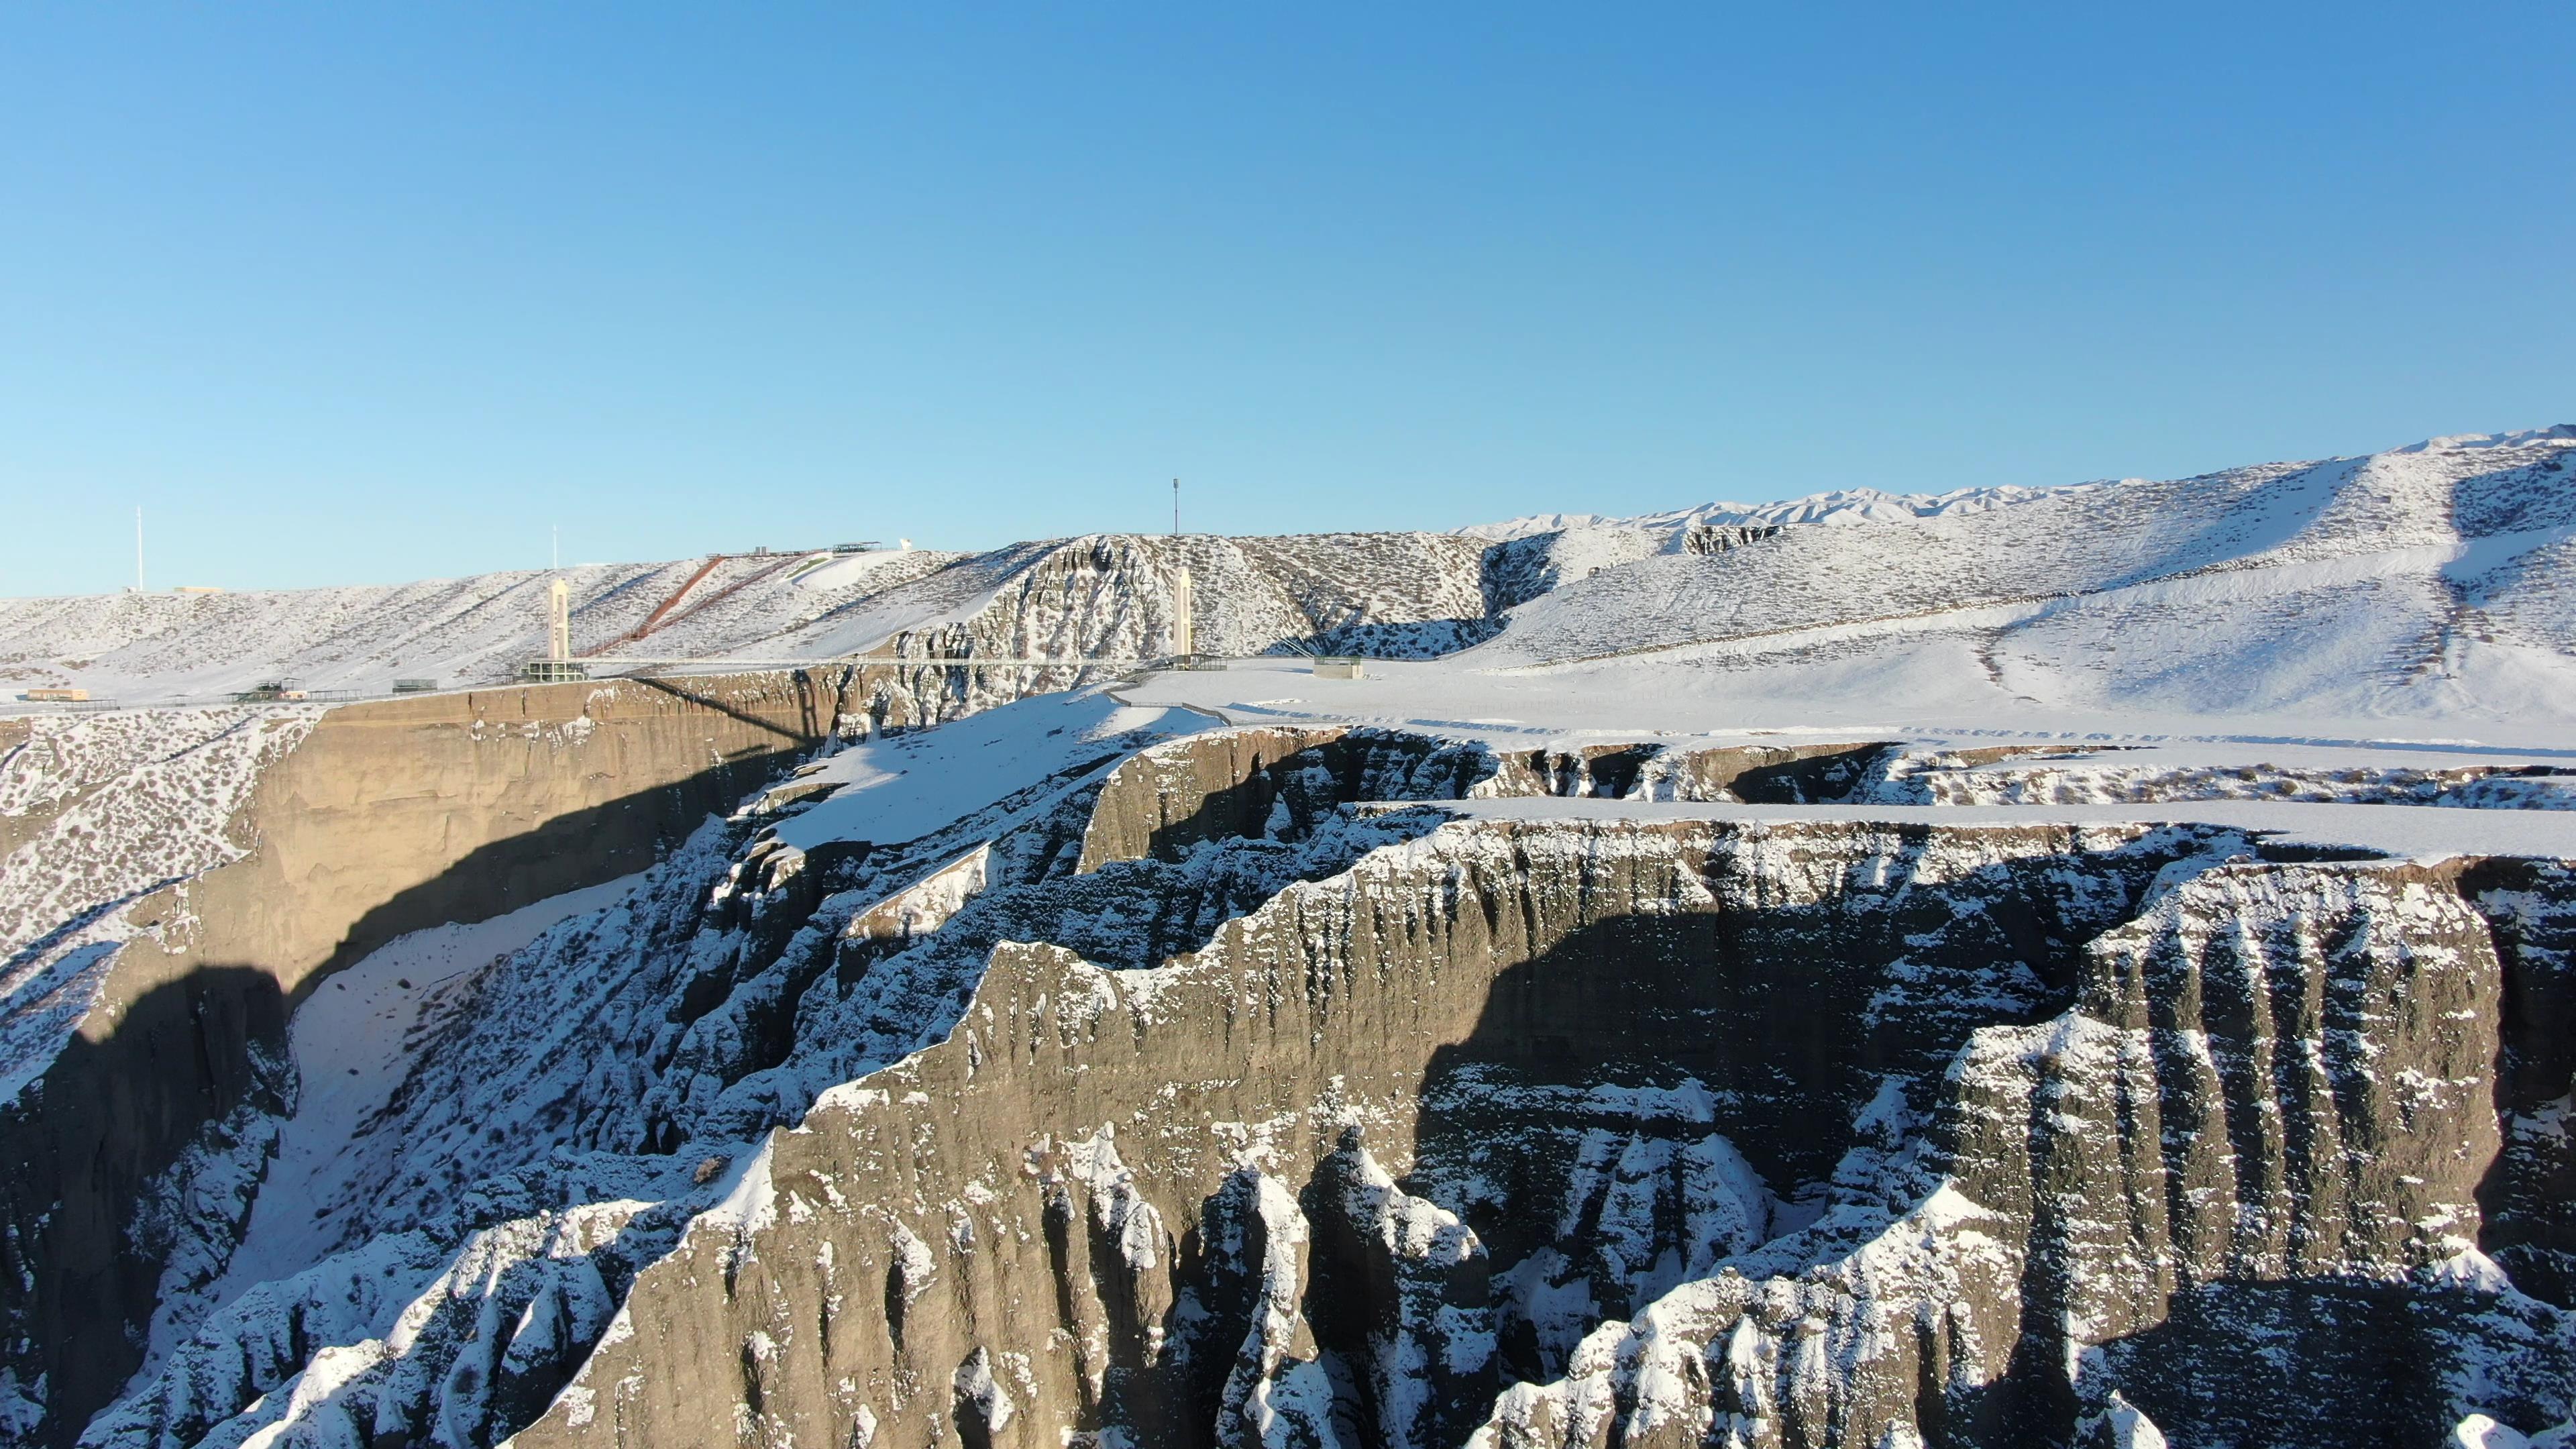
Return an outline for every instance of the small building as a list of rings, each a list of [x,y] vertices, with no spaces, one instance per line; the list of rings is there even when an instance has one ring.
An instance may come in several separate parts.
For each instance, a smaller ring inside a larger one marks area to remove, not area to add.
[[[1364,669],[1361,661],[1355,658],[1319,658],[1314,662],[1313,673],[1315,677],[1329,679],[1359,679],[1364,677]]]
[[[586,663],[569,660],[548,659],[528,661],[522,665],[520,676],[525,683],[556,683],[586,681],[590,678]]]
[[[434,678],[397,678],[392,683],[392,691],[396,694],[405,694],[433,692],[439,687],[439,681]]]
[[[876,541],[863,541],[833,544],[829,551],[835,555],[846,555],[881,550],[885,545]]]
[[[32,702],[73,703],[89,701],[90,695],[86,689],[63,687],[41,687],[28,689],[19,696],[21,700]]]
[[[257,684],[246,690],[238,692],[234,697],[236,702],[245,703],[280,701],[301,701],[307,698],[307,693],[300,678],[287,677]]]

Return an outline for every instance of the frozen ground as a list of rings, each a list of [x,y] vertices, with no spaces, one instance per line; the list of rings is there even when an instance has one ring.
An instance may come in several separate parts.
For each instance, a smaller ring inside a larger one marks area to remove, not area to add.
[[[1313,721],[1422,728],[1523,746],[1658,736],[1715,742],[1869,739],[1996,743],[2021,741],[2149,748],[2170,763],[2320,762],[2362,754],[2455,764],[2491,758],[2576,762],[2576,735],[2559,715],[2431,720],[2277,714],[2218,716],[2171,712],[2015,708],[1975,680],[1945,679],[1939,656],[1891,658],[1887,671],[1831,679],[1800,675],[1739,679],[1654,660],[1629,660],[1544,669],[1480,670],[1463,660],[1369,662],[1361,680],[1324,679],[1300,662],[1282,659],[1237,661],[1224,671],[1157,674],[1120,694],[1139,704],[1188,705],[1240,723]]]
[[[2167,483],[2123,482],[2057,490],[1975,508],[1825,526],[1809,523],[1712,555],[1674,547],[1572,579],[1515,609],[1501,636],[1460,658],[1472,667],[1561,669],[1637,655],[1730,679],[1732,692],[1799,698],[1853,696],[1996,710],[2567,720],[2576,712],[2576,479],[2568,472],[2576,428],[2437,441],[2364,458],[2255,467]],[[1639,536],[1679,542],[1674,526],[1638,524]]]
[[[1113,759],[1151,742],[1211,726],[1215,716],[1172,706],[1130,706],[1101,690],[1043,696],[914,734],[855,742],[797,773],[786,789],[831,792],[811,808],[778,824],[778,839],[803,850],[837,839],[897,843],[918,839],[1083,762]]]

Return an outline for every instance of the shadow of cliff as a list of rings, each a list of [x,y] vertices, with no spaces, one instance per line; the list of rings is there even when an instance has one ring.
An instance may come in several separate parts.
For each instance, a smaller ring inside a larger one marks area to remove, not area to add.
[[[2228,1281],[2178,1293],[2168,1300],[2166,1320],[2151,1329],[2103,1345],[2111,1381],[2175,1444],[2229,1444],[2241,1449],[2415,1449],[2445,1441],[2454,1420],[2443,1379],[2458,1354],[2454,1337],[2477,1304],[2402,1286],[2356,1282],[2270,1282]],[[2513,1417],[2516,1405],[2497,1401],[2490,1409]]]
[[[1777,1190],[1822,1180],[1851,1144],[1852,1119],[1892,1072],[1938,1077],[1976,1027],[2037,1020],[2069,1006],[2079,979],[2082,943],[2134,906],[2171,855],[2153,850],[2079,858],[2095,889],[2067,889],[2065,856],[1984,864],[1929,892],[1908,889],[1932,843],[1929,829],[1899,830],[1876,886],[1853,881],[1816,902],[1615,916],[1572,932],[1543,953],[1500,971],[1468,1036],[1435,1052],[1418,1091],[1427,1108],[1417,1139],[1417,1160],[1443,1161],[1476,1135],[1477,1081],[1586,1092],[1597,1086],[1671,1088],[1688,1078],[1704,1088],[1708,1116]],[[1984,909],[1952,910],[1958,900],[1983,901]]]
[[[1489,1249],[1497,1289],[1546,1250],[1567,1260],[1548,1282],[1593,1295],[1592,1321],[1629,1316],[1638,1306],[1596,1266],[1604,1240],[1642,1241],[1650,1253],[1690,1253],[1679,1153],[1637,1150],[1722,1133],[1790,1208],[1873,1142],[1859,1121],[1891,1083],[1916,1124],[1937,1122],[1945,1071],[1978,1027],[2039,1022],[2073,1005],[2085,941],[2134,910],[2163,859],[2153,855],[2044,858],[2046,870],[2081,861],[2106,892],[2065,881],[2054,891],[2009,861],[1917,895],[1967,907],[1906,905],[1902,888],[1922,850],[1919,839],[1882,877],[1897,894],[1875,909],[1782,905],[1606,919],[1499,973],[1470,1035],[1436,1052],[1417,1089],[1422,1106],[1406,1188],[1459,1212]],[[2176,1443],[2301,1446],[2431,1444],[2450,1427],[2449,1382],[2494,1364],[2491,1411],[2535,1427],[2556,1420],[2548,1393],[2576,1389],[2576,1365],[2547,1363],[2549,1346],[2490,1315],[2491,1299],[2399,1283],[2226,1281],[2176,1293],[2157,1325],[2103,1346],[2109,1378]],[[2067,1374],[2061,1257],[2034,1251],[2020,1289],[2022,1323],[1999,1378],[1970,1389],[1934,1373],[1920,1386],[1916,1409],[1927,1445],[2068,1444],[2083,1406]],[[2530,1111],[2565,1092],[2576,1053],[2576,910],[2540,920],[2559,935],[2508,942],[2499,1107]],[[2516,1274],[2569,1242],[2563,1162],[2500,1161],[2489,1184],[2511,1186],[2516,1210],[2487,1224]],[[1504,1381],[1546,1382],[1564,1373],[1563,1351],[1506,1314],[1498,1326]],[[2028,966],[2036,989],[2014,1002],[1972,989],[1978,964],[2016,960]],[[2070,1206],[2044,1192],[2031,1221],[2033,1244],[2066,1244],[2074,1231],[2051,1220]],[[1653,1208],[1606,1233],[1604,1200],[1615,1190]],[[2472,888],[2537,891],[2527,872],[2506,872]],[[1634,1163],[1677,1179],[1662,1187],[1622,1177]],[[2031,1164],[2052,1171],[2035,1119]],[[1650,1273],[1636,1298],[1661,1291]]]
[[[2480,1248],[2502,1265],[2520,1290],[2562,1308],[2576,1308],[2576,1138],[2565,1131],[2514,1131],[2517,1123],[2542,1123],[2576,1085],[2576,870],[2557,863],[2492,859],[2472,867],[2460,880],[2461,895],[2481,906],[2503,972],[2498,1059],[2493,1075],[2495,1108],[2508,1135],[2476,1193],[2481,1209]],[[2525,903],[2564,902],[2555,908],[2515,909]]]
[[[271,973],[252,965],[208,965],[147,991],[125,1007],[102,1038],[75,1032],[41,1079],[0,1114],[0,1135],[13,1165],[0,1196],[0,1324],[5,1324],[9,1363],[23,1384],[42,1380],[51,1414],[28,1437],[29,1444],[68,1444],[141,1363],[141,1333],[158,1301],[162,1263],[129,1235],[140,1195],[206,1127],[247,1104],[260,1111],[281,1109],[279,1073],[255,1060],[255,1052],[282,1063],[288,1007]]]
[[[1940,890],[1912,889],[1934,844],[1928,831],[1901,832],[1882,872],[1852,871],[1812,903],[1740,904],[1694,912],[1616,916],[1583,928],[1497,975],[1471,1033],[1435,1052],[1421,1080],[1412,1169],[1401,1185],[1460,1213],[1490,1252],[1500,1312],[1503,1282],[1524,1272],[1594,1305],[1584,1324],[1628,1316],[1686,1276],[1685,1265],[1725,1259],[1729,1247],[1693,1239],[1689,1148],[1721,1134],[1777,1199],[1753,1242],[1795,1231],[1825,1207],[1827,1184],[1903,1133],[1932,1132],[1946,1072],[1978,1028],[2040,1022],[2071,1007],[2082,975],[2082,944],[2134,910],[2171,856],[2161,849],[2001,860],[1944,879]],[[2063,1405],[2017,1371],[1984,1402],[1946,1406],[1963,1442],[2010,1442],[2009,1425],[2057,1416]],[[1562,1375],[1572,1340],[1516,1313],[1498,1313],[1502,1380],[1543,1383]],[[1926,1420],[1944,1417],[1937,1386]]]
[[[795,670],[792,677],[799,699],[798,727],[791,729],[761,715],[738,708],[718,694],[688,688],[672,677],[645,675],[628,676],[629,681],[778,736],[797,749],[818,744],[835,726],[851,670],[844,669],[840,680],[827,684],[816,671]]]
[[[0,1113],[0,1150],[23,1168],[9,1179],[0,1234],[7,1282],[0,1282],[0,1318],[7,1330],[0,1361],[26,1385],[43,1375],[49,1413],[24,1442],[68,1445],[140,1365],[163,1264],[128,1235],[143,1196],[201,1133],[261,1091],[258,1057],[286,1063],[287,1023],[295,1008],[329,977],[406,933],[445,923],[482,920],[647,868],[714,814],[721,815],[799,756],[785,747],[720,761],[687,777],[555,818],[531,830],[477,847],[427,879],[361,911],[324,962],[289,997],[277,984],[282,963],[201,964],[145,992],[113,1017],[101,1035],[76,1035],[36,1084]]]
[[[1847,801],[1879,761],[1897,752],[1898,747],[1880,744],[1863,744],[1782,759],[1774,763],[1752,765],[1735,774],[1727,786],[1741,800],[1749,804],[1797,804]]]
[[[400,891],[359,915],[323,964],[300,982],[291,1003],[298,1006],[328,977],[405,934],[437,925],[490,919],[567,892],[598,885],[652,866],[711,816],[728,816],[744,796],[779,776],[797,754],[785,749],[740,754],[678,780],[557,816],[528,831],[476,847],[431,878]]]
[[[1445,748],[1438,739],[1398,732],[1354,729],[1337,737],[1268,757],[1254,756],[1243,773],[1224,784],[1206,790],[1188,814],[1163,821],[1149,830],[1142,855],[1165,863],[1178,862],[1202,844],[1215,841],[1304,838],[1340,807],[1365,803],[1391,804],[1459,798],[1478,780],[1469,755]],[[1423,767],[1444,753],[1455,757],[1454,769],[1433,769],[1425,779]]]
[[[1371,1334],[1393,1324],[1396,1289],[1384,1254],[1358,1239],[1334,1204],[1349,1157],[1339,1151],[1316,1164],[1305,1183],[1292,1189],[1315,1237],[1302,1255],[1296,1242],[1271,1243],[1275,1223],[1261,1210],[1261,1172],[1241,1165],[1202,1201],[1177,1238],[1168,1302],[1139,1301],[1115,1236],[1095,1218],[1088,1225],[1087,1259],[1103,1314],[1108,1355],[1100,1397],[1084,1407],[1076,1432],[1095,1433],[1112,1424],[1132,1432],[1133,1442],[1165,1449],[1211,1449],[1250,1441],[1249,1424],[1227,1424],[1227,1400],[1235,1397],[1239,1414],[1255,1374],[1262,1315],[1274,1308],[1300,1316],[1312,1342],[1281,1347],[1325,1362],[1337,1388],[1329,1411],[1337,1442],[1355,1449],[1387,1449],[1372,1385],[1348,1369],[1372,1361]],[[1466,1428],[1453,1422],[1478,1413],[1492,1393],[1459,1392],[1437,1366],[1425,1362],[1410,1369],[1435,1402],[1425,1448],[1463,1443]],[[1293,1302],[1268,1303],[1268,1260],[1275,1251],[1306,1268]],[[1068,1282],[1070,1214],[1049,1217],[1050,1252],[1059,1284]],[[1075,1322],[1071,1297],[1059,1292],[1059,1313]]]
[[[12,975],[42,959],[67,939],[124,908],[134,905],[156,892],[178,883],[178,877],[157,880],[149,886],[113,897],[83,909],[0,961],[0,976]]]
[[[1559,1296],[1592,1303],[1591,1320],[1626,1317],[1640,1306],[1601,1261],[1603,1215],[1619,1162],[1632,1158],[1678,1175],[1681,1145],[1720,1132],[1782,1199],[1827,1176],[1853,1141],[1853,1121],[1883,1073],[1938,1045],[1901,1043],[1863,1020],[1878,983],[1865,945],[1790,912],[1618,917],[1572,933],[1551,950],[1501,972],[1469,1037],[1435,1052],[1417,1090],[1421,1105],[1406,1188],[1460,1214],[1485,1245],[1497,1278],[1533,1266]],[[1495,1327],[1503,1382],[1546,1383],[1564,1374],[1570,1342],[1531,1315],[1503,1314]],[[1654,1251],[1688,1254],[1678,1180],[1646,1186]]]

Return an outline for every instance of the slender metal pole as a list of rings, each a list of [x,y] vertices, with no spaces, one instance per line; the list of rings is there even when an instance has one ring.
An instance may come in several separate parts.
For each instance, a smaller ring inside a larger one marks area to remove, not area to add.
[[[1180,480],[1175,477],[1172,481],[1173,493],[1173,536],[1177,538],[1181,534],[1180,513]]]

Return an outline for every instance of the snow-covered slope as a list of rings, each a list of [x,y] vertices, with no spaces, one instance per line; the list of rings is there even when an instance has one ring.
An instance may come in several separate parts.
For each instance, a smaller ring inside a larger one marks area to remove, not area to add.
[[[1785,526],[1773,535],[1712,555],[1666,549],[1574,578],[1514,610],[1499,637],[1457,661],[1473,668],[1550,665],[1649,653],[1684,669],[1727,671],[1745,688],[1790,698],[1820,673],[1867,667],[1889,699],[1983,685],[1995,708],[2443,718],[2576,717],[2576,427],[2441,440],[2363,458],[2252,467],[2175,482],[2098,484],[2006,498],[1925,500],[1919,509],[1822,515],[1867,521],[1847,527]]]
[[[312,688],[381,692],[399,677],[431,677],[449,685],[502,681],[545,652],[546,592],[554,572],[522,571],[391,586],[201,594],[126,594],[0,601],[0,677],[12,686],[71,685],[130,702],[208,698],[287,675]],[[911,551],[837,561],[794,556],[721,558],[699,578],[705,560],[573,567],[560,572],[573,588],[575,650],[710,657],[745,648],[768,635],[887,593],[956,561],[957,555]],[[621,642],[675,596],[678,602],[646,640]]]
[[[1429,623],[1437,646],[1453,648],[1489,613],[1480,578],[1483,544],[1441,534],[1341,534],[1274,538],[1099,536],[1018,544],[972,556],[925,551],[763,556],[569,568],[574,653],[595,660],[593,671],[831,660],[869,653],[921,656],[1146,658],[1173,652],[1172,579],[1185,566],[1196,582],[1196,645],[1201,652],[1258,653],[1289,639],[1342,649],[1411,642],[1403,631]],[[212,702],[265,681],[294,676],[308,689],[383,693],[396,678],[432,678],[448,688],[502,682],[544,651],[545,597],[554,573],[524,571],[392,586],[214,594],[130,594],[0,601],[0,679],[12,694],[34,686],[73,686],[125,703]]]
[[[28,719],[0,739],[0,872],[0,1104],[15,1098],[92,1007],[119,945],[134,934],[129,908],[149,893],[241,856],[248,844],[227,834],[263,768],[291,752],[315,723],[319,709],[284,705]]]
[[[1903,496],[1862,489],[1754,506],[1715,504],[1623,519],[1558,514],[1448,534],[1342,534],[1245,539],[1116,535],[1027,543],[970,556],[924,552],[731,558],[573,569],[575,645],[602,670],[875,657],[1134,660],[1173,651],[1175,575],[1191,570],[1197,650],[1236,657],[1298,646],[1402,659],[1450,654],[1467,673],[1631,658],[1685,681],[1716,672],[1735,696],[1775,698],[1785,712],[1852,690],[1888,702],[1949,699],[1994,711],[2576,720],[2576,427],[2441,439],[2360,458],[2250,466],[2195,478]],[[545,573],[517,573],[366,589],[0,601],[0,680],[77,685],[130,702],[199,701],[286,674],[318,689],[382,690],[397,676],[430,676],[452,686],[502,681],[540,650]],[[935,719],[1101,675],[1069,670],[914,681],[956,696],[911,714]]]
[[[1758,504],[1719,502],[1622,518],[1591,514],[1541,514],[1461,528],[1459,534],[1494,541],[1503,541],[1570,529],[1610,526],[1671,533],[1696,525],[1737,527],[1824,523],[1851,524],[1979,513],[2023,502],[2056,496],[2073,488],[2106,486],[2099,483],[2042,489],[2008,485],[1967,488],[1936,494],[1896,494],[1872,488],[1845,489]]]

